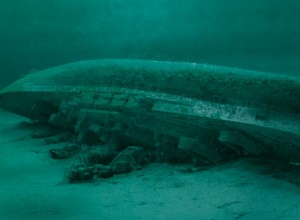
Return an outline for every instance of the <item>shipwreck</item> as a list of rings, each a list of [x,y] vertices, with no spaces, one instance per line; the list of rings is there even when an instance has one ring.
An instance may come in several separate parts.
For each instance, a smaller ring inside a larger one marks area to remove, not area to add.
[[[300,78],[283,75],[201,64],[172,62],[133,60],[105,60],[82,61],[59,66],[28,74],[2,90],[0,94],[0,106],[4,109],[29,118],[35,121],[46,122],[63,131],[67,131],[71,134],[73,143],[82,144],[90,146],[102,146],[114,152],[121,152],[129,146],[138,146],[154,153],[154,157],[147,161],[160,160],[170,162],[180,162],[193,161],[202,164],[216,164],[239,157],[257,156],[277,158],[295,164],[300,163]]]

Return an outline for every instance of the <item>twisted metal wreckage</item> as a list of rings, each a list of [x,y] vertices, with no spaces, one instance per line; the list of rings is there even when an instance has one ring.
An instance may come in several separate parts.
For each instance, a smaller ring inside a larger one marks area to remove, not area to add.
[[[221,162],[245,156],[262,156],[278,158],[297,165],[300,161],[300,79],[295,77],[257,72],[224,67],[187,63],[128,60],[97,60],[72,63],[28,74],[2,90],[0,94],[0,106],[8,111],[31,118],[32,120],[43,121],[70,133],[73,147],[61,149],[60,153],[65,152],[80,151],[83,145],[98,153],[98,158],[91,156],[86,159],[85,168],[81,165],[74,168],[70,180],[88,179],[96,175],[104,177],[138,168],[152,161],[157,160],[171,162],[193,162],[197,164],[217,164]],[[52,151],[52,157],[65,157],[57,151]],[[80,174],[79,170],[84,170],[84,174]]]

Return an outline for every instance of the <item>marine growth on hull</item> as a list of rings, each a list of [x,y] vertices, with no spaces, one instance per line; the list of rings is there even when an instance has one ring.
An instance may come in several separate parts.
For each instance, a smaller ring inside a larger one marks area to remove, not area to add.
[[[295,78],[222,67],[185,63],[127,60],[101,60],[97,61],[87,61],[69,64],[30,74],[4,89],[0,94],[0,106],[10,111],[29,117],[34,121],[46,122],[53,127],[37,136],[44,137],[46,143],[60,146],[49,151],[49,155],[54,159],[62,159],[76,156],[80,159],[71,168],[68,178],[70,182],[82,181],[98,178],[108,178],[114,175],[140,169],[152,162],[164,162],[178,164],[190,164],[190,171],[205,168],[243,157],[253,157],[284,162],[293,168],[298,167],[300,159],[300,80]],[[15,105],[21,101],[24,108],[20,109]]]

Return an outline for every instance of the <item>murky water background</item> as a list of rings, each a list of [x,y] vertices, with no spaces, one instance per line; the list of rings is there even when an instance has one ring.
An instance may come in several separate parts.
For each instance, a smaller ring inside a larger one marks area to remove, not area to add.
[[[0,88],[13,81],[20,75],[32,70],[45,68],[77,60],[105,58],[126,58],[185,61],[231,66],[266,71],[285,73],[300,76],[300,31],[299,27],[300,15],[300,2],[293,0],[260,0],[250,1],[228,0],[188,0],[184,1],[176,0],[90,0],[20,0],[16,1],[2,0],[0,10],[0,64],[1,75]]]

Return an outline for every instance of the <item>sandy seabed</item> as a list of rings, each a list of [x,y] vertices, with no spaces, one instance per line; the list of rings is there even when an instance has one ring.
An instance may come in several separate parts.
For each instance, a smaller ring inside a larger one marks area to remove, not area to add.
[[[40,219],[45,220],[52,219],[59,220],[70,219],[74,220],[137,219],[180,219],[185,220],[202,219],[206,220],[231,219],[241,219],[245,220],[260,219],[289,219],[293,220],[300,219],[300,187],[285,181],[276,179],[269,175],[258,173],[255,166],[245,160],[241,160],[194,173],[186,173],[178,172],[176,166],[164,164],[151,164],[142,170],[123,175],[119,175],[109,179],[73,184],[67,183],[64,178],[69,167],[73,164],[75,159],[61,160],[54,160],[48,157],[48,150],[52,147],[45,144],[43,139],[31,139],[32,130],[23,125],[26,119],[0,110],[0,220],[21,220],[25,219],[36,220]]]

